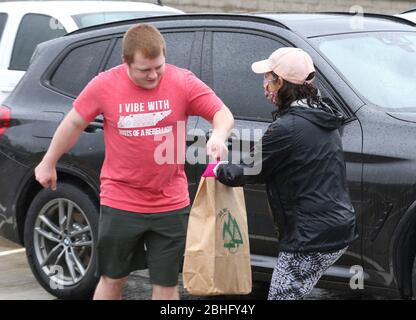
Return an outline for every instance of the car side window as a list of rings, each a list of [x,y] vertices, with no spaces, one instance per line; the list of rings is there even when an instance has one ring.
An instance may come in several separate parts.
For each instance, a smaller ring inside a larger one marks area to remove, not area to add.
[[[0,13],[0,43],[1,41],[3,32],[7,21],[8,15],[5,13]]]
[[[342,113],[345,119],[346,119],[350,118],[350,114],[339,98],[335,93],[331,93],[331,91],[325,83],[320,74],[318,73],[313,83],[318,89],[320,95],[323,102],[327,104],[331,107],[337,110]]]
[[[236,118],[261,121],[272,121],[271,113],[273,109],[271,105],[264,96],[263,81],[263,75],[259,75],[252,72],[251,67],[252,63],[259,60],[265,59],[274,51],[283,45],[275,40],[255,34],[232,32],[214,32],[212,42],[212,52],[213,88],[216,93],[231,110]]]
[[[166,61],[169,63],[179,67],[189,69],[193,43],[195,39],[195,32],[168,32],[163,34],[166,44],[167,51],[166,56]]]
[[[106,64],[105,69],[106,70],[110,69],[114,67],[123,63],[122,58],[122,38],[118,38],[116,43],[110,56]]]
[[[50,16],[38,14],[26,14],[22,19],[17,32],[10,64],[9,69],[16,70],[26,71],[29,65],[31,57],[36,47],[39,43],[65,35],[67,33],[63,26],[54,18]]]
[[[166,62],[177,66],[183,68],[189,68],[190,64],[191,55],[193,42],[195,37],[195,32],[167,32],[163,34],[166,44]],[[105,69],[109,69],[114,67],[122,63],[122,38],[119,38],[107,63]]]
[[[76,97],[94,76],[99,72],[100,66],[109,44],[109,40],[105,40],[87,44],[76,48],[70,51],[65,57],[53,74],[49,84],[67,94]]]

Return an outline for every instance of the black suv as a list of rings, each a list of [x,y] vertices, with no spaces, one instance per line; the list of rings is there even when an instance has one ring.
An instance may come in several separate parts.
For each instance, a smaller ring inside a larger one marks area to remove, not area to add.
[[[413,23],[397,17],[371,14],[361,17],[340,13],[318,14],[186,15],[126,21],[78,30],[64,37],[39,45],[33,57],[28,72],[0,109],[0,231],[3,236],[25,245],[30,265],[36,277],[46,290],[61,298],[77,298],[90,294],[98,280],[94,276],[96,230],[99,204],[99,174],[103,159],[103,118],[99,117],[87,127],[74,148],[58,162],[58,191],[43,190],[34,178],[34,169],[44,154],[59,123],[70,109],[73,101],[89,81],[100,72],[120,64],[122,36],[133,23],[150,22],[160,29],[167,41],[167,62],[190,69],[213,89],[234,113],[237,129],[266,129],[272,120],[272,107],[263,96],[262,77],[251,72],[250,63],[268,57],[270,53],[282,46],[301,47],[313,57],[317,71],[316,83],[325,102],[342,112],[345,119],[341,132],[346,161],[349,189],[358,218],[360,237],[337,263],[327,271],[320,285],[344,284],[346,288],[382,289],[387,293],[409,297],[416,295],[416,94],[416,30]],[[254,277],[268,281],[275,262],[278,247],[277,234],[269,210],[263,185],[246,185],[245,191]],[[189,146],[207,133],[211,125],[201,118],[190,117],[187,129]],[[187,163],[186,168],[192,198],[195,194],[204,165]],[[243,135],[234,139],[233,143],[253,144],[255,138]]]

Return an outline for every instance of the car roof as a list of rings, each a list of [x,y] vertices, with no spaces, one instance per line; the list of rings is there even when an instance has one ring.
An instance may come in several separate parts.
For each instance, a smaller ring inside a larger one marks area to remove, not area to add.
[[[257,13],[254,15],[278,21],[283,24],[293,31],[307,38],[327,35],[374,31],[415,31],[416,24],[400,17],[380,14],[365,14],[361,16],[351,13],[344,12],[336,13],[326,12],[322,13]]]
[[[182,13],[182,11],[169,7],[150,3],[121,1],[17,1],[15,2],[0,2],[0,11],[10,11],[22,13],[32,12],[48,14],[52,14],[56,12],[60,13],[64,12],[70,15],[95,12],[134,11],[144,11],[163,12]]]
[[[215,25],[215,20],[220,20],[225,23],[234,21],[263,23],[276,26],[290,30],[301,36],[306,38],[327,35],[374,31],[415,31],[415,23],[403,18],[389,15],[377,14],[364,14],[361,27],[361,20],[353,20],[355,15],[347,13],[263,13],[256,12],[240,14],[232,13],[201,13],[185,14],[169,16],[159,16],[113,22],[84,28],[75,31],[69,34],[79,34],[100,29],[104,34],[107,28],[119,27],[126,26],[141,22],[175,21],[179,20],[182,26],[188,27],[192,26],[192,20],[205,20],[202,25]],[[356,21],[357,25],[353,24]]]

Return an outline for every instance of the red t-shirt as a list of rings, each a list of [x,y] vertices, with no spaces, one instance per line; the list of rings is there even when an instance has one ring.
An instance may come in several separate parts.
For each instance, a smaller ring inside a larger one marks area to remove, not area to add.
[[[199,115],[211,122],[216,112],[222,107],[223,103],[210,88],[189,71],[167,64],[165,68],[165,72],[156,88],[148,90],[138,86],[127,76],[127,64],[122,64],[98,75],[87,85],[74,102],[73,107],[86,121],[91,122],[101,113],[104,118],[105,157],[101,173],[101,204],[122,210],[145,213],[163,212],[182,208],[189,205],[188,183],[184,170],[184,162],[186,150],[186,122],[189,115]]]

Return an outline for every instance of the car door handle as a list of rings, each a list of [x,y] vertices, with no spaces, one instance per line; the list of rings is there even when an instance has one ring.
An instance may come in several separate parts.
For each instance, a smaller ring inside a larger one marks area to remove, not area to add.
[[[99,122],[91,122],[84,130],[84,132],[91,133],[96,133],[103,130],[103,124]]]
[[[238,138],[234,137],[235,136],[231,136],[227,139],[226,144],[228,148],[229,150],[235,142],[238,141]]]

